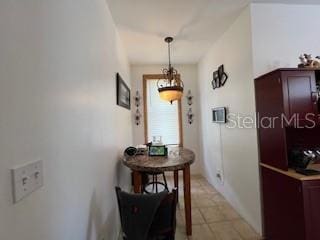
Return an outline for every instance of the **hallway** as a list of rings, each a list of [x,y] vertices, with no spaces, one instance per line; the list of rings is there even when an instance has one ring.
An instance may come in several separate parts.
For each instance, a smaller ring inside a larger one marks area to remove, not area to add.
[[[258,240],[260,239],[258,235],[241,217],[230,205],[221,194],[216,191],[201,175],[193,175],[191,182],[192,204],[193,236],[189,238],[185,235],[184,210],[182,187],[179,188],[179,203],[177,211],[177,220],[176,239],[179,240],[252,240]],[[168,183],[171,189],[173,186],[173,178],[168,176]],[[180,175],[179,184],[183,183]]]
[[[141,224],[143,231],[130,224],[138,233],[176,236],[176,240],[320,240],[320,142],[320,33],[314,30],[320,28],[320,0],[167,0],[161,1],[139,0],[78,0],[56,1],[52,0],[30,1],[0,0],[0,153],[0,240],[118,240],[122,227],[115,186],[129,193],[133,184],[137,194],[145,182],[140,173],[156,174],[166,172],[171,190],[173,185],[173,173],[179,171],[179,200],[175,226],[174,216],[175,210],[165,213],[162,222],[170,226],[161,232],[152,232],[148,226],[162,227],[157,218],[152,219],[156,224]],[[136,166],[129,166],[127,156],[138,159]],[[170,211],[175,203],[170,193]],[[176,152],[167,149],[180,146]],[[143,210],[152,213],[143,203]]]

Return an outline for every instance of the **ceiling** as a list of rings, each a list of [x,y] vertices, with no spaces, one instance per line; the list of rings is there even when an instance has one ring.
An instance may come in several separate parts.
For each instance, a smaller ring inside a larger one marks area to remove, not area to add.
[[[234,21],[243,9],[249,3],[253,0],[157,0],[107,0],[111,12],[127,51],[130,63],[135,64],[162,64],[167,62],[167,46],[163,39],[167,36],[173,36],[175,40],[172,45],[172,59],[174,63],[197,63],[199,60],[208,49]],[[319,4],[320,0],[254,0],[256,2],[266,2],[292,4],[292,3],[311,4]]]

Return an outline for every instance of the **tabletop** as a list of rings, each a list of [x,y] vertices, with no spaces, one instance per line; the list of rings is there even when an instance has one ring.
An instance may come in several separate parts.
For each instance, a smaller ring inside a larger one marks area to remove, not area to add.
[[[168,148],[168,156],[150,156],[146,155],[126,156],[123,157],[123,163],[128,167],[134,171],[145,172],[155,172],[174,171],[184,169],[188,165],[192,164],[195,160],[195,156],[194,152],[188,149],[180,147],[173,148]]]

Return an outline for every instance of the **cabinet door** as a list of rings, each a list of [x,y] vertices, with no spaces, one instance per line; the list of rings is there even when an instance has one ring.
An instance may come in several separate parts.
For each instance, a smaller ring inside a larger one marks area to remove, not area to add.
[[[257,112],[259,125],[258,130],[260,157],[260,162],[285,170],[288,170],[287,153],[284,128],[281,125],[281,116],[284,112],[283,101],[283,90],[280,72],[277,71],[255,80],[256,106],[256,110]]]
[[[305,124],[308,116],[308,119],[316,120],[311,115],[307,116],[308,113],[314,114],[315,117],[318,113],[316,82],[315,75],[315,71],[283,71],[281,75],[282,75],[282,80],[284,84],[284,101],[286,112],[286,116],[290,118],[294,117]]]
[[[261,168],[262,182],[263,209],[264,223],[264,230],[265,238],[269,240],[306,240],[305,235],[305,229],[303,207],[303,203],[301,185],[301,181],[292,178],[270,169],[263,167]]]
[[[319,226],[320,220],[320,180],[315,180],[313,181],[304,181],[303,185],[304,201],[305,210],[306,230],[307,240],[311,240],[320,239],[320,230]]]

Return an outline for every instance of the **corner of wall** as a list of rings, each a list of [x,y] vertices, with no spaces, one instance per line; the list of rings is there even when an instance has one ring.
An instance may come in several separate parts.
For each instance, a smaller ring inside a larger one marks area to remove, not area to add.
[[[237,114],[255,116],[255,110],[253,68],[251,12],[251,5],[248,5],[240,14],[235,21],[220,38],[216,41],[208,52],[200,61],[198,67],[198,83],[201,99],[201,122],[203,166],[204,174],[210,183],[214,185],[250,224],[254,227],[257,232],[261,233],[261,223],[258,158],[256,130],[254,128],[245,130],[240,128],[230,129],[225,126],[219,126],[211,122],[210,108],[225,106],[232,112]],[[213,70],[221,64],[225,64],[225,69],[229,76],[229,80],[223,88],[212,90],[210,81]],[[223,170],[224,180],[223,186],[216,178],[216,173],[218,168]],[[219,136],[221,130],[221,139]],[[245,137],[246,141],[242,141]]]

